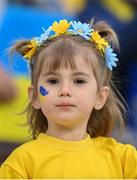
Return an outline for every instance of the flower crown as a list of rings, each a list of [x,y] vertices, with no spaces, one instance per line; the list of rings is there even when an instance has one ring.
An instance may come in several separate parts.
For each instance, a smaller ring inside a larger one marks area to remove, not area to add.
[[[78,35],[82,37],[84,39],[90,41],[95,44],[96,47],[104,57],[106,65],[106,67],[112,71],[113,67],[115,67],[117,66],[116,62],[118,61],[117,56],[113,51],[113,50],[107,41],[99,35],[99,33],[92,28],[92,25],[85,23],[81,23],[79,20],[78,22],[74,21],[68,22],[68,21],[64,19],[57,22],[55,21],[49,28],[45,30],[43,27],[44,34],[43,32],[40,37],[34,37],[27,46],[28,51],[25,53],[24,58],[30,60],[30,62],[34,55],[37,50],[37,48],[41,46],[43,42],[52,38],[59,36],[63,34],[69,34]]]

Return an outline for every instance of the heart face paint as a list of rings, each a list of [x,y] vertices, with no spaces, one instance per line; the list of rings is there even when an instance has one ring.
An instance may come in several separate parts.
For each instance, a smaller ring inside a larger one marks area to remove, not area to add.
[[[42,96],[46,96],[49,92],[42,86],[40,86],[39,91]]]

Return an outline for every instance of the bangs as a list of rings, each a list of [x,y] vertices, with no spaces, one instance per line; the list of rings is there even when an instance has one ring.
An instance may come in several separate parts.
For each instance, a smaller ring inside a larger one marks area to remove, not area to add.
[[[70,41],[69,43],[69,41],[65,39],[61,39],[53,43],[51,43],[51,45],[44,49],[43,56],[43,60],[46,71],[48,71],[50,72],[59,70],[62,67],[69,68],[73,70],[76,70],[77,68],[75,61],[75,56],[76,56],[78,52],[78,48]]]

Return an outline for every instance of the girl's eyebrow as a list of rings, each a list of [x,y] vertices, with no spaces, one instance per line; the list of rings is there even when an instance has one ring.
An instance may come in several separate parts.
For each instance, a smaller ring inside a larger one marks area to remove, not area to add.
[[[61,73],[53,72],[48,72],[43,74],[45,75],[43,76],[54,75],[59,75]]]
[[[84,72],[76,72],[71,74],[74,76],[78,76],[79,75],[86,76],[90,76],[90,75]]]
[[[88,73],[82,72],[75,72],[71,74],[73,75],[71,76],[79,76],[77,75],[88,76],[89,78],[90,75]],[[61,74],[57,72],[48,72],[43,75],[45,76],[53,75],[56,76],[60,76]]]

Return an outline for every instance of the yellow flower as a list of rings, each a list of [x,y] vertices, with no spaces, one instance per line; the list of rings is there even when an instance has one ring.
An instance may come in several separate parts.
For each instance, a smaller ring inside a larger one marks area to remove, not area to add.
[[[105,41],[105,39],[100,36],[98,32],[94,31],[95,32],[92,32],[91,36],[91,40],[95,42],[97,47],[100,51],[104,53],[104,48],[108,46],[109,45],[107,41]]]
[[[36,51],[37,47],[37,43],[35,39],[32,39],[30,43],[30,44],[27,45],[28,50],[23,57],[26,59],[31,60]]]
[[[69,24],[68,21],[64,19],[65,20],[60,20],[59,23],[55,21],[52,25],[51,29],[58,35],[64,34],[70,26],[70,22]]]

